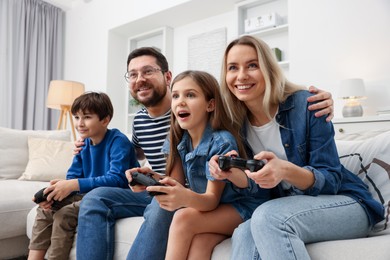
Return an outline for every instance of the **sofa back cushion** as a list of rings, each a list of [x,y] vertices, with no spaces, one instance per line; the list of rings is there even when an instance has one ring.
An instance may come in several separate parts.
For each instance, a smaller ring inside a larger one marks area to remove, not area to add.
[[[43,138],[29,137],[28,138],[29,156],[29,160],[25,169],[22,175],[18,180],[46,181],[50,181],[54,179],[66,179],[67,172],[72,163],[74,143],[69,141],[55,140]]]
[[[353,141],[336,141],[341,163],[348,169],[359,176],[368,186],[370,191],[375,199],[383,204],[385,211],[385,219],[375,225],[370,235],[379,235],[385,233],[390,233],[389,223],[390,211],[389,213],[390,195],[390,130],[379,135],[365,140]]]
[[[25,170],[29,158],[28,141],[28,136],[43,138],[53,139],[66,141],[70,141],[71,139],[70,131],[66,130],[40,130],[18,130],[0,127],[0,179],[16,179],[20,177]]]

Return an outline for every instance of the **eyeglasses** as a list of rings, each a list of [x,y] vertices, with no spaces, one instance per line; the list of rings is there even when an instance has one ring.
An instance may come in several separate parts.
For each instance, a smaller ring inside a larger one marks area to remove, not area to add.
[[[149,66],[145,66],[141,71],[130,71],[126,72],[124,76],[126,81],[129,83],[133,83],[141,76],[146,79],[150,78],[158,71],[164,72],[164,71],[158,68],[153,67]]]

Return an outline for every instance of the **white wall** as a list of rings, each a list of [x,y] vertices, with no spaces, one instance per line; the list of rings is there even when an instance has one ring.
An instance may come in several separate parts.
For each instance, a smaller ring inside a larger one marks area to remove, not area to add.
[[[336,116],[340,118],[342,103],[337,98],[338,83],[343,78],[360,77],[365,80],[369,99],[364,101],[365,114],[375,114],[376,107],[387,106],[390,96],[390,13],[390,0],[288,0],[290,46],[289,51],[290,66],[289,77],[292,81],[307,85],[312,84],[323,89],[331,91],[336,102]],[[144,27],[146,31],[153,27],[157,28],[166,25],[174,27],[174,57],[171,63],[174,74],[186,69],[188,37],[226,27],[228,41],[235,37],[236,31],[232,4],[236,0],[219,1],[222,13],[208,18],[203,18],[197,22],[191,21],[180,23],[194,12],[208,12],[204,7],[208,0],[194,0],[190,1],[178,0],[151,0],[147,1],[125,0],[95,0],[87,4],[82,4],[66,12],[65,78],[85,82],[87,90],[107,91],[114,102],[115,114],[111,126],[125,131],[125,96],[127,92],[123,79],[128,51],[126,30],[141,32]],[[192,8],[191,12],[177,13],[168,19],[147,19],[142,23],[138,23],[139,20],[150,15],[161,17],[160,12],[190,2],[199,3],[199,8]],[[141,28],[131,28],[135,25]]]
[[[114,117],[109,126],[118,128],[125,132],[125,96],[128,92],[124,80],[123,76],[126,70],[127,46],[126,37],[120,34],[114,33],[111,29],[184,2],[189,0],[166,0],[162,1],[158,0],[139,1],[131,0],[95,0],[88,3],[82,3],[70,10],[66,11],[65,61],[65,65],[64,78],[79,81],[84,83],[87,91],[100,91],[107,92],[111,97],[114,107]]]
[[[107,63],[108,47],[109,42],[108,37],[110,29],[170,7],[186,1],[187,0],[166,0],[162,1],[156,0],[141,1],[129,0],[95,0],[80,5],[66,12],[65,69],[65,77],[80,81],[85,83],[88,90],[106,90]],[[124,71],[125,67],[126,56],[123,57]]]
[[[226,38],[228,42],[235,38],[237,36],[233,34],[233,30],[230,28],[233,28],[235,24],[233,12],[227,12],[227,13],[201,20],[198,22],[192,23],[175,28],[174,39],[174,46],[176,46],[174,56],[173,65],[173,71],[174,75],[175,75],[187,69],[188,67],[188,40],[190,37],[204,33],[215,31],[226,27]],[[223,53],[224,50],[222,48],[220,57],[217,58],[219,63],[217,64],[221,64]],[[211,73],[219,80],[219,73],[212,73],[215,71],[208,71]],[[220,71],[220,65],[217,65],[217,71]],[[208,48],[205,45],[204,48]]]
[[[365,115],[375,115],[377,107],[389,106],[390,96],[390,0],[294,0],[289,2],[290,44],[290,79],[298,83],[311,84],[331,92],[336,102],[335,113],[337,117],[341,117],[342,101],[337,98],[338,88],[340,80],[348,78],[363,78],[366,85],[367,99],[362,102],[365,110]]]

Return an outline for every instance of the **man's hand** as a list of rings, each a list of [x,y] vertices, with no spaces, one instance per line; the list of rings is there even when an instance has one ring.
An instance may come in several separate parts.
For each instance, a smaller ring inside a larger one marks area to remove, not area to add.
[[[315,117],[320,117],[324,115],[329,115],[326,119],[327,122],[330,122],[334,116],[334,106],[333,108],[334,103],[332,98],[332,94],[329,92],[324,91],[313,86],[309,86],[309,92],[310,92],[317,95],[312,96],[307,99],[308,102],[312,102],[321,101],[317,103],[309,106],[308,109],[312,111],[315,110],[320,110],[315,113]]]
[[[84,140],[82,139],[78,139],[80,140],[76,140],[74,143],[75,147],[73,150],[73,155],[75,155],[79,154],[82,149],[83,144],[84,146]]]
[[[146,187],[142,185],[139,184],[132,186],[130,184],[132,181],[132,173],[137,172],[141,173],[146,175],[153,172],[150,168],[146,167],[141,167],[143,168],[138,167],[136,168],[134,168],[126,170],[125,173],[126,177],[128,181],[129,185],[128,185],[133,192],[140,192],[145,191]],[[156,177],[155,175],[159,176],[157,175],[159,174],[153,174],[154,179]]]

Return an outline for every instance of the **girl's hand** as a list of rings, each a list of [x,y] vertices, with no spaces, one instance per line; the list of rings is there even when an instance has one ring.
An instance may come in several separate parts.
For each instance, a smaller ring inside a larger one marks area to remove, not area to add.
[[[75,148],[73,150],[73,155],[75,155],[79,154],[82,149],[82,147],[84,144],[84,139],[81,138],[79,139],[74,142]]]
[[[126,171],[125,174],[128,181],[130,189],[134,192],[142,192],[146,190],[146,186],[138,184],[132,186],[130,184],[132,181],[132,173],[136,172],[144,174],[154,173],[153,172],[150,168],[146,167],[139,168],[139,167],[137,168],[133,168]]]
[[[257,184],[262,188],[272,188],[277,186],[283,179],[283,175],[284,171],[287,161],[279,159],[274,153],[264,151],[254,156],[254,159],[265,160],[266,162],[265,166],[257,172],[250,172],[249,170],[245,170],[245,172],[249,178],[250,178]]]
[[[216,155],[212,157],[209,162],[209,171],[212,177],[216,179],[217,180],[224,180],[228,178],[230,176],[231,172],[230,170],[228,171],[223,171],[219,168],[218,159],[219,155]]]
[[[150,193],[151,191],[158,192],[162,192],[166,195],[156,195],[155,198],[158,202],[161,208],[169,211],[173,211],[180,208],[187,206],[187,200],[191,198],[190,190],[186,188],[174,179],[169,177],[167,177],[160,181],[160,182],[166,186],[150,186],[146,188]]]
[[[209,171],[212,177],[216,179],[217,180],[222,180],[229,179],[230,175],[231,177],[232,172],[231,170],[227,171],[222,171],[219,166],[218,161],[218,159],[219,155],[215,155],[210,159],[209,164]],[[226,156],[238,156],[238,153],[234,150],[233,150],[223,155]]]

